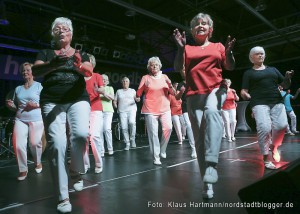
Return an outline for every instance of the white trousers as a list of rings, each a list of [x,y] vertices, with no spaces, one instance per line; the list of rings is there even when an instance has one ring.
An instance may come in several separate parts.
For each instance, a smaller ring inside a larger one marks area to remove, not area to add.
[[[177,136],[179,142],[182,142],[183,140],[182,134],[182,130],[180,120],[180,116],[182,115],[173,115],[172,118],[172,122],[176,132]]]
[[[291,128],[292,132],[298,131],[297,130],[297,118],[294,112],[295,111],[289,111],[291,112],[286,112],[289,116],[291,120]],[[290,128],[288,124],[287,128],[287,132],[290,132]]]
[[[103,112],[103,132],[104,138],[107,144],[107,147],[108,151],[113,151],[112,131],[111,126],[112,128],[112,124],[113,112]],[[102,151],[102,155],[104,155],[105,149],[103,143]]]
[[[184,114],[183,116],[184,112],[183,114],[179,116],[180,124],[181,124],[181,128],[182,136],[185,137],[187,133],[186,134],[187,130],[186,131],[187,128],[185,123]],[[187,112],[186,114],[188,115]]]
[[[181,124],[184,124],[186,131],[187,137],[188,135],[189,142],[191,147],[194,148],[195,146],[195,141],[192,129],[191,123],[187,112],[183,113],[183,114],[181,118],[183,119],[183,123]]]
[[[66,157],[67,142],[66,129],[67,121],[70,131],[70,138],[71,164],[70,169],[76,172],[84,172],[84,166],[83,155],[85,150],[85,146],[89,133],[89,127],[90,105],[87,101],[81,101],[80,102],[64,104],[45,103],[42,107],[42,111],[46,134],[50,167],[52,173],[55,189],[54,187],[55,192],[58,196],[59,201],[69,198],[68,185],[68,179]]]
[[[28,139],[31,144],[29,146],[35,165],[37,165],[41,163],[42,150],[42,137],[44,130],[44,128],[43,121],[27,122],[23,122],[16,118],[15,121],[13,132],[13,144],[19,169],[19,172],[23,172],[28,171],[27,160],[27,147]]]
[[[226,91],[221,89],[216,88],[209,94],[200,94],[187,97],[187,104],[188,112],[192,127],[195,140],[198,162],[200,169],[201,175],[204,176],[205,171],[207,162],[218,163],[219,154],[221,143],[223,131],[223,124],[221,114],[221,108],[225,100],[227,95]]]
[[[145,119],[147,130],[149,144],[151,153],[153,154],[154,160],[156,160],[160,159],[159,157],[160,153],[166,153],[166,149],[171,135],[172,129],[172,127],[171,112],[169,111],[165,113],[160,115],[145,114]],[[160,121],[162,126],[162,130],[161,143],[159,140],[158,134],[159,121]]]
[[[269,155],[269,145],[272,144],[276,147],[280,146],[283,140],[285,131],[288,124],[287,117],[284,104],[280,103],[275,105],[257,105],[252,108],[253,113],[255,118],[258,138],[258,142],[260,147],[261,154],[265,155]]]
[[[234,136],[235,138],[235,130],[237,122],[236,119],[236,109],[232,109],[228,110],[222,110],[222,116],[224,124],[225,133],[227,137],[227,138],[231,140]]]
[[[84,155],[84,161],[85,169],[86,171],[89,167],[90,169],[89,149],[89,145],[91,145],[93,156],[94,154],[95,163],[95,167],[101,167],[102,169],[103,164],[101,156],[101,153],[104,142],[103,135],[103,112],[101,111],[91,111],[90,114],[90,120],[89,135],[89,139],[86,143],[86,147]]]
[[[130,110],[132,111],[124,112],[120,112],[119,115],[121,127],[122,132],[124,141],[127,144],[133,143],[135,142],[136,130],[136,110]]]

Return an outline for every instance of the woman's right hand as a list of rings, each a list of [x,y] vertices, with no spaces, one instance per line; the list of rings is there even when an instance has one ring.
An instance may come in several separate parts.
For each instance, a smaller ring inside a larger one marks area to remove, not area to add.
[[[181,35],[180,31],[176,28],[173,33],[173,36],[175,41],[178,48],[183,48],[186,44],[186,38],[185,31],[183,31]]]
[[[6,105],[9,109],[14,111],[18,109],[17,108],[16,105],[15,105],[13,100],[9,99],[7,100],[6,101]]]
[[[69,58],[68,56],[64,55],[56,55],[50,62],[51,67],[56,68],[60,67],[64,65],[65,65]]]

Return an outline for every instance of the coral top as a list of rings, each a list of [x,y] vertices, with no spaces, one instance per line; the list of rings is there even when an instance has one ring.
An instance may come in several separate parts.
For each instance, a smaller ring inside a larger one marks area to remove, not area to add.
[[[142,110],[141,109],[142,114],[152,114],[156,115],[163,114],[168,111],[170,111],[170,102],[168,97],[169,91],[168,93],[169,87],[165,80],[169,80],[169,78],[165,75],[161,74],[156,77],[155,77],[151,75],[144,75],[141,80],[139,87],[137,91],[137,96],[140,97],[144,91],[145,95],[145,98],[143,103]]]

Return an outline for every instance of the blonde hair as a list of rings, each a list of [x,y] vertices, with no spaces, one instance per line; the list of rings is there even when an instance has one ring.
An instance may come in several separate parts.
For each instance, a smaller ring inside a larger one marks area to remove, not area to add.
[[[24,67],[28,65],[32,68],[33,64],[28,62],[24,62],[24,63],[20,65],[19,72],[22,73],[24,69]]]

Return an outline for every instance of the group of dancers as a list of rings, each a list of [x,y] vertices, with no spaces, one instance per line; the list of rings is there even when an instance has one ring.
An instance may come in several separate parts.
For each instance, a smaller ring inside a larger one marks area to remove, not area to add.
[[[209,14],[199,13],[190,22],[191,34],[194,40],[193,45],[187,43],[186,33],[175,29],[173,35],[177,49],[173,68],[182,75],[183,81],[175,88],[168,76],[161,72],[162,64],[159,58],[155,56],[150,58],[147,65],[148,74],[143,76],[137,91],[129,88],[129,78],[122,79],[123,89],[119,89],[114,97],[113,90],[104,84],[109,79],[94,72],[95,60],[91,55],[74,49],[71,45],[73,34],[73,27],[70,19],[63,17],[56,18],[51,27],[51,33],[54,43],[54,48],[39,51],[34,65],[24,64],[22,71],[25,82],[24,86],[19,86],[15,91],[16,104],[15,100],[7,100],[7,106],[17,112],[13,139],[20,172],[17,180],[24,180],[28,172],[26,157],[26,140],[29,135],[37,173],[42,172],[40,139],[44,130],[46,137],[48,158],[52,174],[55,192],[58,199],[57,210],[62,213],[71,212],[72,206],[69,199],[68,182],[69,174],[74,182],[73,186],[76,191],[81,191],[83,187],[82,173],[86,173],[90,168],[88,147],[90,141],[95,161],[95,173],[102,173],[103,138],[111,142],[111,131],[106,132],[104,127],[111,123],[113,109],[100,101],[105,100],[116,107],[120,116],[122,133],[125,143],[125,150],[135,146],[135,129],[136,103],[143,97],[143,105],[141,111],[145,118],[150,149],[154,165],[162,165],[161,160],[167,158],[167,147],[172,129],[172,108],[169,100],[182,100],[182,117],[187,127],[187,133],[192,151],[191,158],[197,158],[203,183],[202,196],[206,198],[214,198],[213,186],[218,180],[217,166],[219,159],[219,154],[225,123],[225,131],[228,141],[235,141],[234,131],[236,122],[233,110],[239,98],[236,91],[230,88],[231,80],[221,78],[223,69],[234,70],[235,64],[233,49],[236,40],[228,36],[226,44],[210,42],[214,28],[213,21]],[[289,88],[293,71],[287,71],[284,76],[274,67],[264,65],[265,51],[262,47],[256,46],[250,50],[249,59],[254,65],[244,73],[240,95],[245,100],[250,100],[250,104],[256,123],[258,140],[265,167],[269,169],[277,169],[272,160],[280,162],[280,155],[277,149],[281,144],[288,124],[285,107],[278,86]],[[66,150],[69,146],[71,161],[67,167]],[[34,81],[32,76],[44,78],[42,84]],[[113,146],[108,144],[108,153],[113,155]],[[162,137],[158,136],[159,121],[162,128]],[[178,119],[173,116],[173,121]]]

